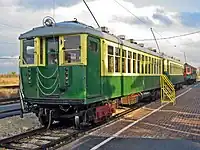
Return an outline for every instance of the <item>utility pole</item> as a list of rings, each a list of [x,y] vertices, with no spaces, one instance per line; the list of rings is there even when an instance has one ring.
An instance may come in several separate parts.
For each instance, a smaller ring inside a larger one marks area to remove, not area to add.
[[[159,52],[160,54],[160,49],[157,41],[152,28],[150,28],[152,33],[157,46]]]
[[[186,64],[186,55],[184,51],[184,56],[185,62]]]

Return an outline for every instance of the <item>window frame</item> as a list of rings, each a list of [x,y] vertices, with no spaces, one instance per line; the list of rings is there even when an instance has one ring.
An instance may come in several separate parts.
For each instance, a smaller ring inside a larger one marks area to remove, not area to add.
[[[121,73],[121,49],[120,48],[115,46],[114,49],[114,73]],[[120,71],[116,72],[116,58],[119,59],[119,63],[118,66],[119,64],[118,68],[119,66],[119,70]],[[119,51],[119,55],[116,55],[116,49],[120,50]]]
[[[169,68],[170,66],[169,74],[172,75],[183,75],[183,69],[184,69],[183,65],[172,61],[169,61]]]
[[[135,74],[137,73],[137,52],[135,51],[133,51],[132,56],[132,73]],[[134,56],[135,56],[135,57],[134,58]]]
[[[110,73],[115,73],[115,55],[114,57],[115,51],[115,47],[111,45],[107,45],[107,65],[108,67],[107,72]],[[110,56],[113,60],[113,67],[111,72],[109,70],[109,59],[108,59]],[[112,47],[112,54],[110,54],[108,53],[109,51],[108,52],[109,47]]]
[[[24,54],[24,41],[27,39],[21,39],[20,42],[20,65],[18,66],[23,67],[31,67],[39,65],[38,64],[38,57],[39,57],[38,53],[40,46],[40,44],[39,37],[35,37],[37,38],[33,38],[34,44],[34,63],[32,64],[26,64],[22,63],[24,62],[23,52]]]
[[[64,34],[66,35],[59,36],[59,66],[64,66],[79,65],[87,65],[87,53],[88,41],[88,37],[93,37],[88,35],[89,34]],[[63,51],[64,43],[64,37],[67,36],[80,36],[80,47],[81,45],[80,53],[80,62],[74,62],[70,63],[66,62],[64,58],[65,56],[64,49]],[[99,42],[100,44],[100,41]]]

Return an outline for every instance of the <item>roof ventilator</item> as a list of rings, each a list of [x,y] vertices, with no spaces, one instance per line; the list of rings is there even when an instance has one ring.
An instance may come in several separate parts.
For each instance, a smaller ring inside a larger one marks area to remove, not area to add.
[[[153,52],[157,52],[157,51],[154,47],[152,50]]]
[[[116,37],[120,38],[121,40],[125,40],[125,35],[120,35]]]
[[[148,47],[148,50],[152,51],[154,49],[152,47]]]
[[[101,31],[107,33],[109,33],[108,27],[103,26],[102,28],[101,26]]]
[[[142,43],[137,44],[141,47],[144,47],[144,44]]]
[[[134,39],[128,39],[130,40],[126,40],[129,41],[130,43],[137,44],[136,40],[135,42]]]

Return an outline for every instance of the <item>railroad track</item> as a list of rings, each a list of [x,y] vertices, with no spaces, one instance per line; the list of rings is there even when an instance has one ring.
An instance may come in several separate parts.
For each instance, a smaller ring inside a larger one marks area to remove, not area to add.
[[[4,99],[5,102],[1,102],[0,100],[0,119],[16,115],[20,115],[20,110],[21,112],[19,100],[15,100],[18,98],[14,99],[16,98],[11,98],[13,99],[9,99],[8,101]]]
[[[130,108],[119,113],[113,116],[108,120],[105,122],[79,130],[75,130],[72,126],[62,126],[58,123],[59,124],[53,124],[51,128],[47,130],[45,127],[33,130],[23,133],[7,138],[0,140],[0,148],[4,148],[11,149],[20,150],[25,149],[29,150],[30,149],[34,150],[45,149],[55,149],[67,144],[78,138],[82,137],[84,135],[113,122],[121,118],[125,115],[149,103],[146,102],[144,103],[139,103]]]
[[[10,98],[4,98],[0,99],[0,105],[5,105],[14,103],[19,102],[19,99],[21,98],[17,97],[14,97]]]

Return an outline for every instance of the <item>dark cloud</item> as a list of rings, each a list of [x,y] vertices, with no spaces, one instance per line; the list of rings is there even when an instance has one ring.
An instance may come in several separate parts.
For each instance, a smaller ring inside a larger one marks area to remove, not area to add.
[[[157,8],[153,14],[152,18],[158,20],[165,25],[170,25],[174,22],[167,16],[166,15],[164,9],[160,8]]]
[[[153,16],[152,17],[157,20],[158,20],[164,24],[167,25],[171,25],[173,23],[171,19],[170,21],[170,18],[161,14],[153,14]]]
[[[144,16],[138,17],[139,19],[129,16],[122,16],[124,17],[120,16],[113,16],[112,18],[112,22],[120,22],[128,24],[133,25],[143,24],[144,26],[144,24],[148,26],[153,24],[153,23],[148,17]]]
[[[150,26],[154,25],[154,23],[152,19],[147,16],[137,16],[137,18],[133,16],[113,16],[112,19],[113,21],[124,22],[124,23],[132,25],[137,24],[147,24],[145,25]],[[160,8],[156,8],[154,12],[152,14],[152,18],[159,21],[163,24],[168,26],[173,24],[173,20],[170,19],[165,13],[164,9]]]

